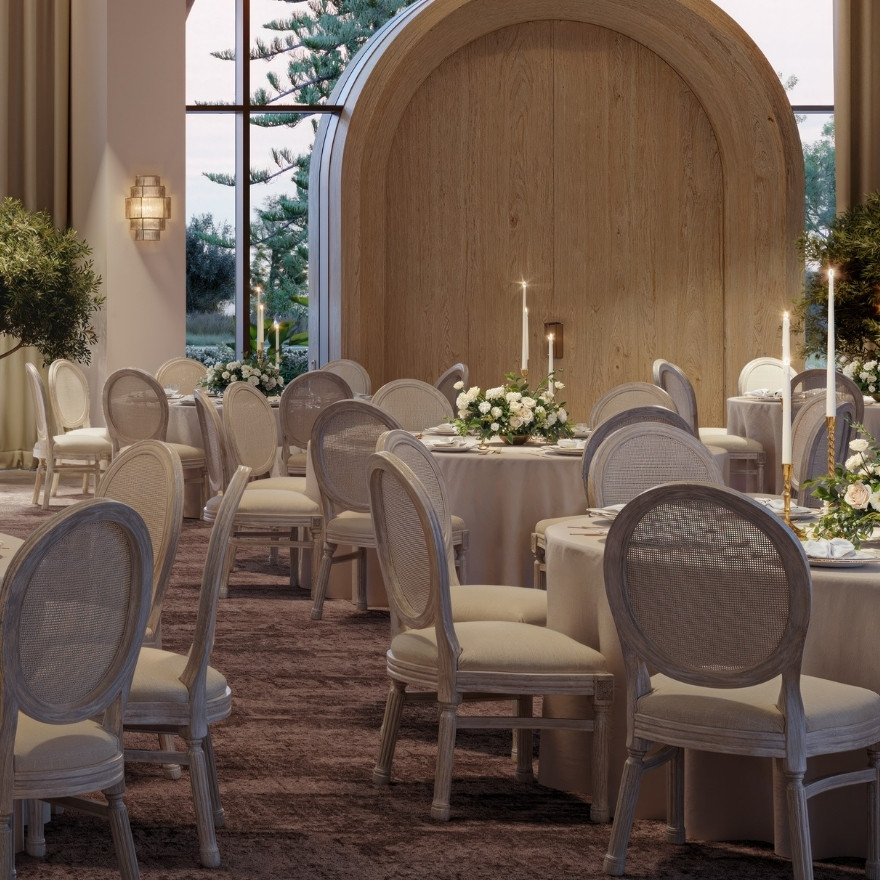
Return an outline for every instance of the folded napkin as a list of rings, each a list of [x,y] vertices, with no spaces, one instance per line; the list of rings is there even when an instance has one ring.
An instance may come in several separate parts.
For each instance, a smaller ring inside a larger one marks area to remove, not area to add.
[[[577,448],[582,449],[585,445],[585,440],[572,439],[566,438],[559,438],[556,445],[560,448]]]
[[[762,505],[774,511],[781,512],[784,510],[784,503],[783,499],[761,497],[754,499]]]
[[[827,559],[835,558],[834,559],[850,557],[856,555],[855,548],[851,541],[841,538],[835,538],[831,539],[814,539],[808,540],[803,544],[806,554],[811,557]]]
[[[450,423],[442,423],[435,426],[431,429],[432,432],[438,434],[453,435],[458,433],[456,426]]]
[[[743,395],[745,397],[761,399],[774,399],[781,396],[781,390],[773,391],[766,388],[760,388],[745,392]]]

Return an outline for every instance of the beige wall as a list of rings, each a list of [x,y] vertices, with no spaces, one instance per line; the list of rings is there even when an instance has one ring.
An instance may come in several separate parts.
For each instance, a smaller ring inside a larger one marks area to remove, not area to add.
[[[73,0],[71,48],[72,215],[70,223],[93,247],[96,270],[102,275],[107,302],[99,318],[99,344],[94,352],[89,381],[96,395],[107,375],[120,367],[135,366],[153,372],[164,360],[183,353],[185,337],[185,4],[179,0]],[[172,216],[159,242],[135,242],[124,215],[124,201],[136,175],[159,174],[172,200]],[[100,398],[93,399],[93,421],[100,421]]]

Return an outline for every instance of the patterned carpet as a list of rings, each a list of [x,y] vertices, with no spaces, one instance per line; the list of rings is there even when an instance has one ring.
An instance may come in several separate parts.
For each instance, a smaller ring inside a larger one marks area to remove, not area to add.
[[[165,880],[217,877],[238,880],[444,878],[599,878],[611,826],[590,824],[588,805],[576,796],[514,781],[506,732],[463,731],[458,737],[450,823],[435,825],[430,819],[436,719],[429,707],[408,707],[389,788],[371,784],[386,687],[384,656],[388,631],[387,612],[358,613],[346,601],[327,602],[324,621],[311,622],[309,595],[288,588],[286,568],[273,568],[264,555],[242,556],[219,612],[213,664],[225,673],[234,693],[234,715],[212,729],[227,823],[217,834],[223,865],[213,872],[200,868],[188,780],[168,781],[157,767],[131,765],[126,796],[143,877]],[[769,844],[691,842],[681,848],[664,843],[662,823],[637,821],[627,861],[627,877],[642,878],[791,878],[791,864],[774,856]],[[18,878],[118,878],[109,829],[100,820],[67,811],[46,826],[48,857],[40,860],[18,854]],[[166,648],[185,651],[194,617],[208,527],[188,519],[185,524],[163,618]],[[0,474],[0,531],[24,537],[48,515],[30,504],[32,480],[28,475]],[[863,862],[843,860],[815,865],[816,880],[863,877]],[[54,511],[80,498],[72,481],[53,502]]]

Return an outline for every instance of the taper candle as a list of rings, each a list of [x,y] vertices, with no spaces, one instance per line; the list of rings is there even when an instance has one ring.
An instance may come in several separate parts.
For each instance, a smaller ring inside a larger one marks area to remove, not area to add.
[[[552,377],[554,369],[554,336],[552,333],[548,335],[548,375],[550,378],[548,384],[548,390],[551,395],[554,393],[554,383]]]
[[[791,430],[792,426],[791,407],[790,343],[790,320],[787,312],[783,315],[782,336],[782,356],[783,366],[782,389],[782,426],[781,465],[792,464],[792,443]]]
[[[835,314],[834,291],[834,268],[828,268],[828,320],[827,343],[827,374],[826,397],[826,417],[835,417],[837,405],[836,396],[836,379],[835,372],[836,368],[835,359]]]
[[[522,280],[522,330],[521,353],[521,371],[527,370],[528,364],[528,319],[527,296],[527,283]]]
[[[280,366],[280,326],[277,320],[274,321],[275,339],[275,362],[276,366]]]

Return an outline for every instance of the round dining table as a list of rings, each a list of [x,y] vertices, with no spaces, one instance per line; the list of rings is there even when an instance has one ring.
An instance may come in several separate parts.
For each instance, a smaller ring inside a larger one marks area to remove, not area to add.
[[[767,398],[738,396],[727,399],[727,433],[755,440],[763,445],[765,456],[763,491],[780,495],[783,488],[781,464],[782,398]],[[880,406],[871,399],[866,397],[863,421],[865,429],[875,437],[880,437]],[[792,419],[796,415],[800,402],[793,397],[792,404]]]
[[[546,529],[548,625],[602,652],[616,681],[610,747],[609,798],[614,805],[626,754],[626,678],[619,641],[605,594],[603,567],[606,521],[582,517]],[[778,854],[789,855],[787,815],[783,782],[775,778],[770,758],[741,757],[686,750],[685,824],[689,838],[708,840],[761,840],[773,842]],[[880,691],[880,665],[872,659],[880,626],[880,559],[855,567],[812,567],[812,612],[803,655],[802,673]],[[866,850],[866,795],[862,786],[850,786],[810,799],[811,831],[814,858],[841,856],[864,857]],[[539,782],[562,790],[589,793],[590,761],[589,733],[548,730],[541,733]],[[645,818],[665,818],[665,773],[661,771],[644,776],[637,814]],[[838,771],[866,767],[864,750],[808,760],[808,779]],[[544,713],[584,715],[589,706],[583,698],[552,696],[544,698]]]

